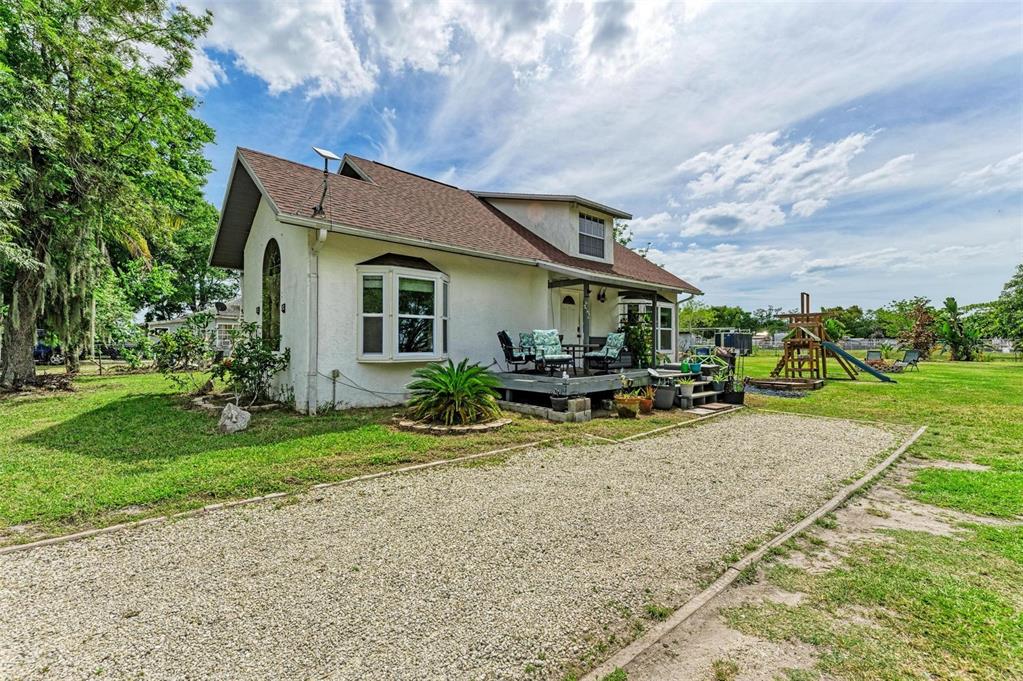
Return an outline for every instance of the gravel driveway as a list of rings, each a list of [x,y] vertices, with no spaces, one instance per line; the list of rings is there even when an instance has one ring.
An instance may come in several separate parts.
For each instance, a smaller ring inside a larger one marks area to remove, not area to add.
[[[0,678],[324,678],[347,679],[556,678],[610,632],[625,632],[651,603],[677,606],[698,589],[699,568],[822,503],[848,478],[897,443],[893,433],[860,423],[742,412],[635,443],[523,451],[501,465],[444,467],[321,490],[282,504],[264,503],[0,557]]]

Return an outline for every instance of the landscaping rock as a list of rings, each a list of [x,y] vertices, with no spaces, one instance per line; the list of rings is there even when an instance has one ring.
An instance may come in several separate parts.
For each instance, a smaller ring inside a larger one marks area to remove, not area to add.
[[[229,434],[241,431],[247,428],[251,418],[251,414],[247,411],[242,409],[234,404],[229,403],[224,408],[221,414],[218,426],[220,432]]]

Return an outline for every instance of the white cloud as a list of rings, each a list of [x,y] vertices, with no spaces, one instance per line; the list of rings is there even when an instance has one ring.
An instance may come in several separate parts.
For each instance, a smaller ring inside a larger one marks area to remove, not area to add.
[[[567,4],[550,0],[522,0],[514,2],[434,2],[407,0],[265,0],[183,0],[192,10],[212,10],[215,21],[203,44],[234,55],[235,66],[264,80],[273,94],[302,89],[310,97],[333,95],[352,97],[370,94],[378,87],[381,74],[409,70],[450,75],[455,68],[481,54],[507,67],[517,81],[545,81],[556,67],[566,70],[581,82],[607,81],[626,77],[636,69],[667,58],[666,48],[685,19],[699,14],[698,7],[686,13],[685,6],[670,2],[629,2],[624,0]],[[220,81],[197,74],[196,87],[211,87]]]
[[[697,285],[709,282],[719,282],[713,285],[718,288],[725,282],[732,282],[790,275],[809,254],[804,248],[786,248],[763,246],[745,247],[732,243],[720,243],[711,247],[702,247],[691,245],[683,249],[672,250],[650,249],[648,256],[652,261],[662,264],[682,278]]]
[[[907,177],[909,169],[916,155],[911,153],[898,156],[888,161],[880,167],[876,169],[850,179],[847,184],[848,188],[856,191],[889,187],[899,182]]]
[[[830,198],[846,192],[880,187],[903,176],[915,155],[906,154],[890,160],[878,168],[857,176],[851,174],[850,163],[865,150],[875,133],[855,133],[831,143],[815,147],[809,139],[796,143],[785,140],[779,131],[753,133],[739,143],[727,144],[715,151],[698,153],[675,167],[678,172],[698,175],[686,183],[687,194],[692,202],[729,195],[746,201],[721,203],[692,211],[686,219],[687,234],[730,234],[746,231],[755,231],[784,224],[787,214],[807,218],[828,205]]]
[[[987,165],[977,170],[962,173],[952,184],[974,191],[978,194],[985,194],[1004,191],[1013,191],[1018,192],[1023,190],[1023,153],[1018,153],[995,163]]]
[[[645,217],[636,218],[629,222],[629,230],[636,237],[658,237],[662,238],[674,234],[678,234],[677,220],[674,216],[667,212],[661,212]]]
[[[301,1],[251,0],[242,3],[231,0],[185,0],[185,4],[195,10],[211,9],[215,19],[203,44],[234,55],[235,67],[263,79],[273,95],[301,88],[308,96],[337,95],[352,97],[368,94],[376,88],[377,67],[362,58],[346,17],[347,4],[346,0],[305,0]]]
[[[954,263],[964,259],[972,259],[996,252],[1007,247],[1005,243],[956,245],[920,250],[908,251],[902,248],[890,247],[835,256],[813,258],[808,260],[792,273],[794,278],[807,280],[821,279],[832,273],[855,271],[861,272],[870,271],[900,272],[924,269]]]
[[[815,199],[805,199],[797,202],[792,205],[791,210],[792,214],[802,217],[808,217],[819,210],[827,206],[829,200],[821,198]]]
[[[778,206],[766,201],[756,201],[747,203],[722,202],[694,211],[687,216],[680,232],[681,236],[714,235],[726,235],[758,231],[783,224],[785,219],[785,214]]]
[[[189,72],[181,82],[186,89],[194,93],[200,93],[228,81],[227,74],[221,65],[209,57],[203,49],[197,47],[192,53],[192,66]]]

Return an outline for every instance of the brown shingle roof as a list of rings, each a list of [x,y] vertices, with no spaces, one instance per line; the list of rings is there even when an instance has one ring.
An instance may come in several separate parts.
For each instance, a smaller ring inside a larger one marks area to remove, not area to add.
[[[623,246],[615,243],[614,266],[569,256],[468,191],[368,160],[348,155],[349,159],[369,178],[370,182],[333,173],[328,176],[328,192],[324,207],[326,219],[349,227],[494,255],[551,263],[691,292],[700,292],[696,288]],[[248,149],[239,149],[239,154],[281,214],[311,218],[322,188],[322,170]],[[218,243],[214,249],[214,260],[222,249]]]

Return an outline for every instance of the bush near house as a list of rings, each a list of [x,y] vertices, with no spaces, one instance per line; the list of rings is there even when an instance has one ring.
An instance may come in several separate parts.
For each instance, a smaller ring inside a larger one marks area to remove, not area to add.
[[[468,365],[468,361],[463,359],[457,366],[449,359],[446,364],[438,363],[430,364],[413,372],[415,380],[408,386],[411,396],[408,406],[408,414],[412,419],[448,425],[468,425],[496,419],[501,413],[497,403],[499,381],[478,364]]]
[[[278,353],[273,349],[273,345],[262,337],[259,326],[251,322],[245,322],[230,331],[232,346],[231,355],[212,368],[212,376],[229,384],[238,394],[239,400],[251,405],[259,401],[271,401],[272,378],[287,367],[290,361],[290,348]]]

